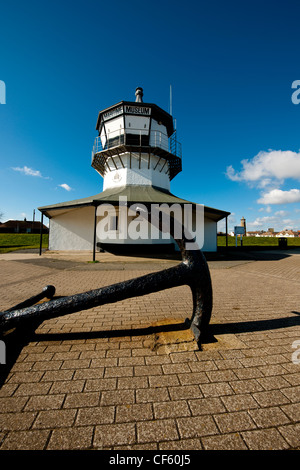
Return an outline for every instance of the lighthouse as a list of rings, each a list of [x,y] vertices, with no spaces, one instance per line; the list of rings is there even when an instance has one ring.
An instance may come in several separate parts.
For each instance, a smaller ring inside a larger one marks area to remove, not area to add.
[[[166,237],[160,233],[158,237],[153,237],[150,221],[142,237],[130,236],[128,229],[138,224],[137,214],[130,211],[134,204],[145,205],[164,205],[180,207],[188,205],[202,205],[200,201],[196,203],[174,195],[171,191],[171,182],[182,170],[182,148],[177,139],[177,135],[172,116],[156,104],[145,102],[143,89],[137,86],[133,101],[120,101],[113,105],[100,111],[97,118],[96,129],[97,134],[92,147],[91,166],[101,177],[103,184],[103,191],[95,195],[38,208],[41,214],[49,218],[49,250],[59,250],[92,251],[94,260],[97,251],[109,251],[125,254],[129,251],[135,253],[149,251],[171,252],[179,248],[171,237]],[[203,215],[204,251],[217,251],[217,222],[227,217],[231,213],[203,205]],[[124,214],[119,201],[126,202],[126,232],[127,236],[121,236],[124,218]],[[98,229],[105,227],[104,232]]]

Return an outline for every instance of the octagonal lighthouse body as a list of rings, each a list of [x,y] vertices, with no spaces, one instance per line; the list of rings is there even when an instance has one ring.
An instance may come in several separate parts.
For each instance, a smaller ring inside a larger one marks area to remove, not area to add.
[[[135,102],[123,101],[100,112],[98,116],[96,128],[100,134],[95,140],[92,155],[92,167],[98,171],[104,179],[103,190],[132,185],[145,186],[150,186],[169,191],[170,187],[170,182],[181,170],[181,145],[177,142],[173,124],[173,117],[155,104],[143,103],[143,89],[139,87],[135,91],[136,98]]]

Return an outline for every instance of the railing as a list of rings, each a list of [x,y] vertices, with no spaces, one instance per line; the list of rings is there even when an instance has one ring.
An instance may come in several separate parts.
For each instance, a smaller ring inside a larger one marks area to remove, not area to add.
[[[173,133],[169,139],[169,152],[177,156],[181,159],[182,157],[182,148],[181,143],[177,141],[176,137],[176,133]]]
[[[94,154],[122,145],[129,145],[135,147],[157,147],[169,152],[181,159],[182,155],[181,144],[177,141],[175,132],[170,138],[162,132],[157,130],[144,130],[127,128],[126,133],[123,128],[116,131],[112,131],[106,135],[96,137],[94,143],[92,153],[92,159]]]

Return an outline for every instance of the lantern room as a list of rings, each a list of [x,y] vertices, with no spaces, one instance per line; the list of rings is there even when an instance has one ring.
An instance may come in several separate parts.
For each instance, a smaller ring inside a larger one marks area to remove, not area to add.
[[[181,170],[181,145],[177,141],[172,116],[156,105],[143,102],[143,88],[137,87],[135,94],[136,98],[135,102],[126,101],[122,101],[114,105],[99,112],[96,128],[99,134],[95,140],[92,155],[92,166],[104,177],[106,173],[114,168],[119,164],[121,169],[124,164],[122,160],[122,155],[131,153],[148,154],[150,164],[150,155],[155,156],[159,159],[163,159],[171,181]]]

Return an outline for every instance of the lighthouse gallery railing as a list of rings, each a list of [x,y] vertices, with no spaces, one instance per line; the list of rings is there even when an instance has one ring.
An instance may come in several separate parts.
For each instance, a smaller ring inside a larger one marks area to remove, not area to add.
[[[178,142],[176,138],[176,133],[172,134],[170,138],[163,132],[156,130],[127,129],[125,133],[123,128],[96,137],[94,143],[92,153],[92,158],[96,154],[105,150],[111,149],[118,146],[127,145],[140,148],[145,147],[153,147],[160,148],[171,153],[172,154],[181,159],[182,157],[182,150],[181,143]]]

